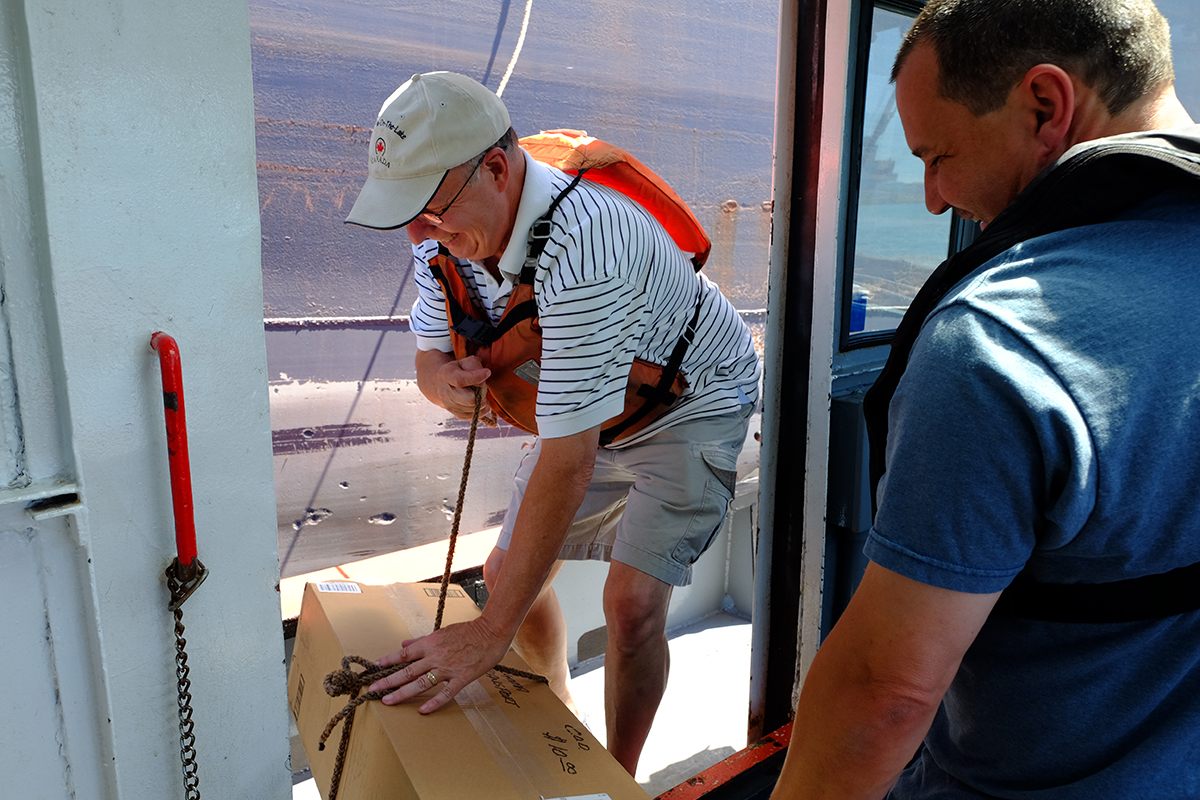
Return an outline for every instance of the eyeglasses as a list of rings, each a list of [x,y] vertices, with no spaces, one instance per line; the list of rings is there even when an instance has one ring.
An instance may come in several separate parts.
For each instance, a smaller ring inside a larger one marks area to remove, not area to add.
[[[425,209],[416,216],[418,218],[430,224],[442,226],[444,215],[458,200],[468,185],[469,185],[483,160],[482,155],[476,159],[471,171],[466,180],[455,194],[445,206],[440,211],[436,212]]]

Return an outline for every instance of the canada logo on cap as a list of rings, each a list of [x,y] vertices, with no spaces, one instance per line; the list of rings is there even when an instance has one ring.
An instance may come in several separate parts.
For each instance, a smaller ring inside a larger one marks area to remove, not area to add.
[[[385,169],[390,169],[392,166],[389,159],[385,157],[387,147],[384,139],[381,137],[376,139],[371,149],[368,161],[369,165],[379,165]]]

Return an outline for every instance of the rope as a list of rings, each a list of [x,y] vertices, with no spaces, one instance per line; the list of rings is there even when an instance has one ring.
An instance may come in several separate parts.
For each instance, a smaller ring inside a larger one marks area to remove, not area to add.
[[[444,610],[452,568],[453,559],[458,535],[473,452],[482,406],[483,392],[481,386],[474,386],[474,409],[467,442],[460,484],[448,545],[448,551],[443,574],[434,626],[435,631],[441,628]]]
[[[319,739],[318,751],[324,751],[326,741],[340,721],[345,720],[336,755],[328,800],[336,800],[356,710],[362,703],[383,698],[387,691],[359,693],[365,687],[406,668],[411,662],[383,667],[358,655],[347,655],[342,660],[342,669],[328,673],[324,681],[324,689],[330,697],[349,695],[350,699],[328,722]],[[434,630],[440,630],[450,581],[453,559],[482,404],[483,392],[481,387],[476,386],[474,408],[467,444],[457,502],[449,539],[448,551],[441,583]],[[548,683],[547,678],[530,672],[498,664],[491,669],[536,682]],[[351,667],[356,664],[363,668],[357,672]]]
[[[518,39],[508,66],[496,92],[498,97],[502,97],[503,93],[515,67],[520,54],[523,47],[530,19],[533,0],[527,0],[526,4],[521,28]]]
[[[348,694],[351,699],[327,724],[320,737],[318,751],[324,751],[326,741],[339,721],[346,719],[336,755],[328,800],[336,800],[354,719],[354,712],[362,702],[381,699],[385,692],[377,691],[359,695],[361,688],[377,680],[388,676],[404,668],[407,664],[394,665],[390,667],[381,667],[359,656],[349,655],[342,659],[342,669],[330,672],[324,680],[325,691],[332,697]],[[362,672],[353,672],[351,664],[358,664],[364,668]]]

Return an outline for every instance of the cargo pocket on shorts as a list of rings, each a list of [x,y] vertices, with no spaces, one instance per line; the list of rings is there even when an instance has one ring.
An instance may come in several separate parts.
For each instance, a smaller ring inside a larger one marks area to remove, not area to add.
[[[720,531],[732,500],[736,478],[736,470],[717,465],[727,460],[727,454],[702,450],[699,453],[707,470],[700,504],[690,522],[688,529],[673,551],[672,557],[682,564],[691,565],[710,547]]]

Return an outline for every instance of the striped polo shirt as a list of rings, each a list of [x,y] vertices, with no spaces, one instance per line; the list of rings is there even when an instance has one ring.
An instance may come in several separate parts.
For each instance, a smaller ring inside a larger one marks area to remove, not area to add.
[[[622,412],[629,371],[634,357],[664,365],[700,302],[696,335],[681,366],[689,389],[665,416],[613,447],[626,447],[678,422],[726,413],[758,400],[760,366],[747,327],[716,285],[698,272],[660,224],[635,201],[585,178],[559,204],[552,217],[552,233],[537,265],[534,288],[543,336],[536,414],[539,435],[548,438],[566,437],[589,429]],[[526,176],[512,235],[499,263],[500,283],[480,264],[460,260],[458,269],[473,298],[495,323],[501,317],[524,260],[528,230],[571,181],[571,177],[526,155]],[[428,261],[437,251],[437,241],[428,240],[413,245],[418,296],[412,310],[411,323],[420,349],[452,352],[443,293],[428,269]]]

